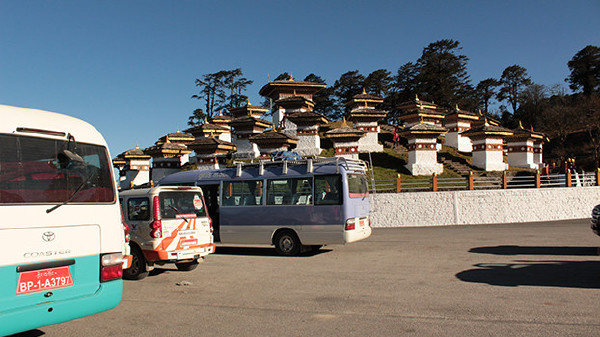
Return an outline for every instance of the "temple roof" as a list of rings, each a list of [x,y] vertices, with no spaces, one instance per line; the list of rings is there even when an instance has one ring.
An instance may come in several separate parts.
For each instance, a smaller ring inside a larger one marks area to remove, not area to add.
[[[189,134],[211,133],[217,133],[230,132],[230,129],[224,126],[210,123],[204,123],[206,124],[197,125],[185,130],[185,131],[191,133]]]
[[[318,113],[311,111],[301,111],[290,114],[285,117],[291,121],[296,124],[323,124],[328,122],[328,119],[324,116]]]
[[[150,159],[149,155],[145,154],[143,150],[139,148],[139,144],[135,146],[137,147],[136,148],[128,150],[118,155],[117,158],[130,159]]]
[[[267,127],[272,127],[273,125],[272,123],[263,119],[262,119],[248,115],[240,117],[239,117],[232,120],[229,124],[234,127],[239,126],[250,124],[254,124],[258,126]]]
[[[467,137],[486,135],[509,136],[513,134],[512,130],[499,126],[489,124],[486,119],[484,124],[474,127],[466,131],[462,132],[462,135],[469,136]]]
[[[204,153],[209,152],[213,149],[218,149],[226,151],[233,151],[236,149],[236,145],[230,142],[226,141],[217,138],[209,137],[204,138],[200,138],[187,146],[198,153]],[[205,149],[207,151],[201,151]]]
[[[476,117],[480,116],[478,115],[480,114],[466,110],[463,110],[459,108],[458,104],[456,104],[454,108],[448,111],[447,115],[451,115],[455,114],[462,115],[466,115]]]
[[[298,141],[298,138],[288,134],[282,132],[274,131],[268,131],[270,132],[265,132],[251,136],[249,139],[252,140],[275,139],[282,140],[288,140],[294,143]]]
[[[363,108],[359,108],[361,109],[356,109],[351,111],[348,116],[349,116],[348,119],[351,120],[363,118],[372,119],[380,119],[384,118],[387,114],[387,112],[383,110],[375,109]]]
[[[440,108],[440,107],[433,102],[429,102],[425,101],[419,99],[417,95],[415,95],[415,99],[410,101],[404,102],[399,104],[397,107],[402,110],[426,109],[436,110]]]
[[[253,105],[248,101],[246,105],[240,107],[232,108],[230,110],[231,114],[235,117],[240,117],[246,115],[255,115],[259,116],[268,111],[269,109],[265,107]]]
[[[319,91],[327,85],[324,83],[313,82],[303,81],[295,81],[292,76],[287,80],[279,80],[270,82],[265,85],[260,89],[259,93],[260,95],[276,99],[279,92],[284,91],[295,89],[301,90],[306,92],[311,95]]]
[[[221,110],[221,112],[219,112],[219,115],[211,117],[210,119],[210,123],[221,124],[226,124],[233,119],[233,117],[228,115],[224,115]]]
[[[156,143],[163,143],[167,141],[167,140],[173,143],[188,143],[194,140],[194,136],[190,134],[177,131],[178,132],[170,133],[160,138],[158,139],[160,140]]]
[[[287,96],[289,97],[282,98],[275,101],[276,105],[277,104],[292,102],[309,102],[314,105],[313,101],[301,96]]]
[[[525,137],[535,139],[542,140],[546,138],[546,136],[544,133],[533,131],[533,127],[529,130],[525,129],[522,124],[520,120],[519,122],[519,126],[514,130],[513,131],[513,136],[521,137]]]
[[[364,136],[366,132],[362,130],[355,129],[347,125],[344,120],[344,122],[341,127],[325,132],[324,134],[326,138],[338,139],[353,138],[357,139]]]
[[[158,143],[144,150],[145,154],[153,156],[165,154],[182,155],[192,152],[188,149],[186,145],[181,144],[177,143],[173,143],[168,141],[164,143]]]
[[[420,123],[412,126],[399,131],[399,134],[405,135],[410,134],[440,134],[448,132],[446,128],[442,126],[425,123]]]

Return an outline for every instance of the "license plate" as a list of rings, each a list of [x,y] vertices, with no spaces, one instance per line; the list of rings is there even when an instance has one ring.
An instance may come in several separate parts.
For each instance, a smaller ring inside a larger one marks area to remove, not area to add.
[[[54,289],[72,286],[73,284],[73,280],[68,266],[64,266],[60,267],[24,272],[20,272],[16,292],[17,295]]]

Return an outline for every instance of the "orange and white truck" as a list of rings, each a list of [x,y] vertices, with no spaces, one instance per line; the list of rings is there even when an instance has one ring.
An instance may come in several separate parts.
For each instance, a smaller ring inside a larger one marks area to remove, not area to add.
[[[201,188],[186,186],[160,186],[151,188],[136,189],[121,191],[119,196],[124,214],[124,219],[129,228],[132,260],[130,268],[123,270],[123,277],[127,279],[139,280],[147,276],[154,266],[174,263],[178,270],[185,271],[193,270],[207,255],[215,251],[212,222],[207,210]]]

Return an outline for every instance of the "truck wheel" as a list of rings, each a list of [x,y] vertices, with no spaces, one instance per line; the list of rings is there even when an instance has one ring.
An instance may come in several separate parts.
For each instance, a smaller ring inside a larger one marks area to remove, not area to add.
[[[198,261],[192,261],[194,262],[177,263],[175,264],[178,270],[181,271],[190,271],[196,269],[199,264]]]
[[[299,254],[301,250],[301,243],[296,234],[292,231],[286,230],[278,233],[275,238],[275,249],[278,254],[284,256],[294,256]]]
[[[131,247],[132,260],[131,267],[127,269],[123,270],[123,278],[130,280],[140,280],[146,277],[149,272],[147,271],[146,262],[145,258],[141,250],[136,246]]]

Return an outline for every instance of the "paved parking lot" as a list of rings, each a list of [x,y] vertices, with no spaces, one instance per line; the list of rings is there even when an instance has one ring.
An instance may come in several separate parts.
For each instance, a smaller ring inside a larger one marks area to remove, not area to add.
[[[221,247],[193,272],[180,272],[170,267],[158,270],[142,281],[125,281],[123,302],[115,309],[93,316],[29,332],[28,336],[236,336],[475,336],[600,336],[600,257],[596,254],[600,239],[589,230],[589,220],[523,224],[375,229],[370,239],[349,245],[327,247],[318,254],[298,257],[279,257],[269,248]]]

